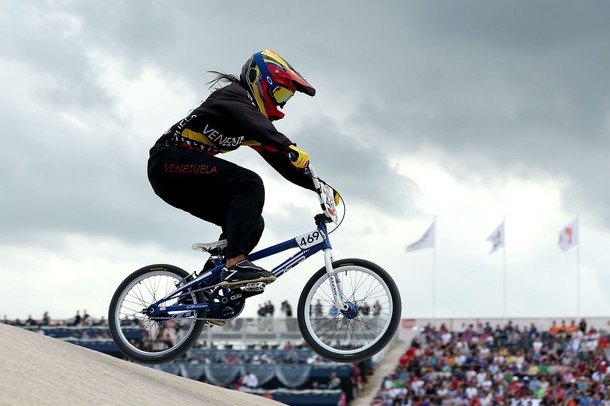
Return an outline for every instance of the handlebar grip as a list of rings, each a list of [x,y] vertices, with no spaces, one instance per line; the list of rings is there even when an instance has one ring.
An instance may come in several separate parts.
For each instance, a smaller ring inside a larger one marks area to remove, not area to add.
[[[285,153],[286,158],[290,161],[295,162],[298,158],[299,154],[296,151],[290,150]],[[308,167],[301,169],[302,172],[308,176],[313,177],[313,175],[311,171],[310,171]]]
[[[293,162],[295,162],[298,158],[298,153],[294,151],[290,150],[284,155],[288,158],[287,159]]]

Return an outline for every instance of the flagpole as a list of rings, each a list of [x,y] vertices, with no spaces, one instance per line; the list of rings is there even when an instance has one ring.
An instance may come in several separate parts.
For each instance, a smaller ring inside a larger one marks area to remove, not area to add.
[[[579,212],[577,212],[577,221],[576,219],[578,237],[577,246],[577,296],[577,318],[580,318],[580,296],[581,292],[580,285],[580,244],[581,246],[580,239],[580,232],[581,228],[580,225]]]
[[[507,280],[506,261],[506,241],[505,239],[503,250],[503,318],[505,323],[507,315],[506,313],[507,301],[507,286],[506,282]],[[506,226],[506,214],[505,216],[504,214],[503,219],[504,229]],[[504,235],[506,235],[506,233],[504,230]]]
[[[433,327],[436,327],[436,319],[435,321],[436,313],[436,244],[436,240],[433,247],[433,276],[432,291],[433,289],[432,296],[432,323]],[[435,241],[436,239],[436,216],[434,216],[433,222],[435,229]]]

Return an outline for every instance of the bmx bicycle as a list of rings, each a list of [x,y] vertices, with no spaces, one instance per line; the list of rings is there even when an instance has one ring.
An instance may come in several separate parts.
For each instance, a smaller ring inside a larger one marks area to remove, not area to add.
[[[324,252],[324,265],[306,283],[300,295],[296,314],[300,333],[311,349],[324,358],[332,361],[348,363],[358,362],[371,357],[383,349],[393,337],[398,327],[401,315],[401,300],[399,290],[390,275],[378,265],[363,259],[351,259],[333,260],[329,234],[341,224],[334,201],[334,190],[318,176],[311,164],[306,170],[312,178],[322,211],[314,217],[316,226],[314,230],[248,255],[247,259],[253,262],[294,248],[298,251],[271,270],[278,278],[318,252]],[[112,338],[121,351],[130,359],[147,364],[156,364],[170,361],[181,356],[195,344],[204,327],[219,326],[238,317],[245,305],[246,299],[262,293],[265,287],[264,282],[252,283],[236,288],[223,288],[220,277],[224,264],[225,239],[214,243],[194,244],[193,249],[211,254],[202,271],[190,273],[173,265],[159,264],[146,266],[132,273],[119,286],[113,296],[109,308],[108,320]],[[367,310],[365,303],[375,303],[373,313]],[[330,232],[326,226],[332,222],[337,226]]]

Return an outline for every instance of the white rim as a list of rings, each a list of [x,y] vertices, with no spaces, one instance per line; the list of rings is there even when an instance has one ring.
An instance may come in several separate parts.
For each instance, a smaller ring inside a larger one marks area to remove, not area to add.
[[[122,312],[127,295],[133,291],[134,286],[147,279],[151,279],[151,277],[165,276],[169,278],[165,284],[159,283],[152,284],[146,288],[154,288],[154,291],[150,290],[145,293],[151,296],[144,299],[134,294],[134,299],[140,299],[142,308],[151,304],[154,296],[157,299],[166,295],[175,290],[175,286],[172,281],[180,280],[175,273],[168,271],[155,271],[146,273],[135,279],[124,289],[116,305],[114,321],[119,333],[118,339],[135,353],[139,354],[144,358],[155,358],[163,356],[173,350],[184,341],[184,339],[190,335],[196,324],[195,319],[191,322],[189,328],[179,341],[172,347],[164,350],[152,352],[141,350],[131,345],[124,333],[121,321],[121,316],[132,316],[137,317],[137,320],[147,320],[146,316],[139,316],[139,313],[131,313],[127,314]],[[166,286],[165,292],[160,295],[157,294],[162,285]],[[138,327],[137,330],[146,330],[151,331],[145,327]]]
[[[363,299],[368,300],[368,297],[358,298],[345,297],[346,294],[353,295],[354,291],[346,292],[345,277],[342,281],[339,274],[347,269],[349,273],[356,273],[360,272],[369,276],[371,281],[369,285],[374,282],[380,285],[373,289],[381,289],[386,294],[382,297],[386,300],[383,305],[388,309],[383,314],[383,325],[380,331],[376,335],[374,339],[360,347],[354,349],[344,350],[333,347],[322,341],[312,323],[311,314],[308,310],[303,314],[306,327],[315,343],[327,351],[342,355],[351,355],[366,351],[376,344],[386,333],[390,325],[394,311],[393,304],[393,300],[390,289],[383,279],[370,269],[359,265],[350,265],[334,269],[335,276],[341,281],[344,300],[349,300],[354,299],[358,300]],[[310,306],[315,306],[313,301],[318,299],[318,297],[314,297],[323,283],[327,283],[328,279],[327,275],[323,275],[316,282],[308,292],[305,303]],[[359,314],[357,318],[350,320],[345,319],[341,314],[336,318],[342,322],[347,323],[337,329],[344,329],[349,325],[362,322],[365,316],[371,319],[375,316],[367,316]],[[358,286],[350,286],[351,291],[356,289],[363,290],[361,277],[357,280],[349,280],[350,285],[356,284]],[[330,284],[328,287],[328,302],[332,301],[330,293]],[[367,302],[368,306],[372,306],[372,303]],[[371,291],[370,285],[366,291]],[[348,334],[347,329],[344,333]],[[353,330],[353,326],[349,327]]]

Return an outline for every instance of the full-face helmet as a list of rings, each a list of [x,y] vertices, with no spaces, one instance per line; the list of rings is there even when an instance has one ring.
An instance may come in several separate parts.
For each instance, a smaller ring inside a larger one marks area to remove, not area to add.
[[[302,92],[310,96],[314,96],[316,91],[289,63],[273,51],[267,50],[255,53],[244,65],[239,79],[247,85],[260,111],[271,120],[277,120],[283,118],[284,114],[277,107],[283,108],[286,102],[293,96],[296,91]]]

